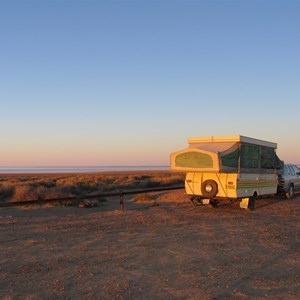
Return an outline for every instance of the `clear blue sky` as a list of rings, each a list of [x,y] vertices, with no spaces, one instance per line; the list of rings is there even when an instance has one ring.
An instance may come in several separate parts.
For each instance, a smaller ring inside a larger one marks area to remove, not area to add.
[[[300,163],[300,136],[299,132],[300,92],[300,1],[0,1],[0,99],[1,107],[0,130],[0,166],[25,165],[168,165],[170,152],[186,148],[188,137],[195,136],[228,135],[243,135],[279,143],[277,154],[287,162]]]

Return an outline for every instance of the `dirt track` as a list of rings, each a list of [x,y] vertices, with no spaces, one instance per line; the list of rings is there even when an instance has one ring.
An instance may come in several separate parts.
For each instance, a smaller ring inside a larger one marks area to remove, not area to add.
[[[215,208],[204,206],[192,207],[186,200],[181,190],[161,194],[157,200],[158,206],[148,208],[149,203],[127,203],[125,212],[118,211],[118,199],[112,200],[100,207],[85,209],[68,207],[26,208],[8,208],[0,210],[1,251],[0,256],[0,299],[180,299],[283,299],[300,299],[300,195],[290,201],[280,198],[258,200],[256,211],[244,211],[235,206],[226,206]]]

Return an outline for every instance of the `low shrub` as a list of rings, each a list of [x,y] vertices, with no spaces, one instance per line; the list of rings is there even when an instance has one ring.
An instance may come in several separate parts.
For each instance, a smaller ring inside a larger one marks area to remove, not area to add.
[[[35,192],[33,187],[29,185],[18,185],[16,186],[15,186],[12,198],[12,201],[18,201],[33,200],[37,200],[38,198]]]
[[[152,197],[148,194],[146,193],[140,193],[142,194],[138,194],[134,197],[134,201],[137,202],[147,202],[152,201],[154,200],[150,198]]]
[[[113,192],[119,190],[126,190],[143,189],[159,187],[180,185],[184,183],[184,174],[176,173],[148,171],[144,173],[140,173],[136,175],[130,174],[84,174],[42,175],[9,175],[0,177],[0,197],[1,201],[19,201],[45,199],[58,198],[83,195],[92,193]]]

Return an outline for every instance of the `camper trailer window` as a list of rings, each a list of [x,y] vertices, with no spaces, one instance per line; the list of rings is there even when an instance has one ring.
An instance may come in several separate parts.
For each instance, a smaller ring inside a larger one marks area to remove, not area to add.
[[[241,168],[259,168],[260,156],[260,151],[259,146],[244,144],[241,147],[241,158],[240,156],[241,162]]]
[[[281,166],[281,162],[279,158],[278,158],[276,154],[275,149],[267,147],[261,147],[261,168],[268,169],[280,168]]]
[[[239,149],[237,149],[232,152],[221,157],[222,165],[228,167],[236,168],[238,167]]]
[[[181,167],[200,168],[212,168],[213,166],[213,162],[212,157],[207,154],[196,152],[187,152],[177,155],[177,156],[175,160],[175,163],[177,167]]]

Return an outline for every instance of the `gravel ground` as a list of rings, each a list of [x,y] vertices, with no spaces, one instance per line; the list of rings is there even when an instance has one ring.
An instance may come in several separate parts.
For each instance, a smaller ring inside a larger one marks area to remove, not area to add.
[[[111,199],[97,207],[90,208],[39,206],[0,209],[0,239],[1,243],[0,266],[0,299],[253,299],[300,299],[300,195],[289,201],[282,197],[266,198],[257,201],[257,208],[253,211],[244,211],[236,205],[226,205],[216,208],[208,206],[192,206],[182,190],[155,194],[156,205],[152,205],[152,200],[137,203],[126,197],[126,211],[118,211],[118,198]]]

